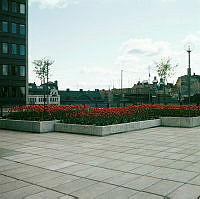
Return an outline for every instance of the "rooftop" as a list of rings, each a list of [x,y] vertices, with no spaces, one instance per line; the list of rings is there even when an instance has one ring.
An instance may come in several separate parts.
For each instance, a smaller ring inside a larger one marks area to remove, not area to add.
[[[117,198],[124,199],[128,198],[133,199],[163,199],[165,195],[172,199],[196,199],[200,194],[200,127],[188,129],[189,128],[178,128],[158,127],[149,129],[113,135],[108,137],[99,137],[60,133],[38,134],[17,132],[5,130],[0,130],[0,198],[17,199],[23,198],[28,199],[38,198],[69,199],[77,198],[86,199],[109,199]]]

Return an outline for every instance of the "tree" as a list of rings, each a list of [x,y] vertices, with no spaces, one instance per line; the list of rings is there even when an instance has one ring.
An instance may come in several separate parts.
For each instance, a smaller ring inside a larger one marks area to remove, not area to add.
[[[171,64],[171,58],[169,57],[165,58],[162,58],[159,62],[155,62],[155,63],[157,70],[158,76],[163,79],[164,85],[164,102],[166,105],[166,98],[165,87],[165,83],[167,80],[167,78],[172,76],[173,74],[174,76],[174,72],[175,68],[179,65],[178,64],[174,65]]]
[[[39,79],[41,80],[41,84],[43,83],[44,85],[46,81],[45,81],[46,79],[48,84],[49,75],[50,71],[50,66],[53,65],[54,61],[48,58],[44,58],[39,60],[34,60],[33,63],[35,66],[34,71]]]
[[[48,84],[49,80],[50,66],[53,65],[54,61],[48,58],[43,58],[39,60],[35,60],[32,62],[35,66],[34,71],[39,79],[40,79],[42,85],[43,83],[44,85],[44,106],[45,104],[45,94],[47,90],[47,100],[48,98]],[[47,86],[45,86],[45,83],[47,83]],[[48,104],[48,101],[47,102]]]

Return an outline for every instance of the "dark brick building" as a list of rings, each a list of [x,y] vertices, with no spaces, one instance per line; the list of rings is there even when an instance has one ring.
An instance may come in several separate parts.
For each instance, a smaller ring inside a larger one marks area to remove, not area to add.
[[[28,87],[28,27],[28,0],[0,0],[0,105],[6,107],[18,105],[22,105],[26,104],[27,99]]]

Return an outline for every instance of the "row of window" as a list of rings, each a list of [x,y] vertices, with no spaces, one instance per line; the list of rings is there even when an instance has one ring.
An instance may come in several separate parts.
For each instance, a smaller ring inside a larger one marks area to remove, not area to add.
[[[0,31],[3,32],[7,33],[10,32],[8,33],[18,34],[25,35],[26,30],[25,29],[25,25],[23,24],[10,23],[6,21],[2,21],[0,25],[1,25],[1,27]]]
[[[1,75],[6,76],[11,76],[9,75],[14,76],[26,77],[25,76],[25,72],[26,74],[25,70],[25,66],[18,66],[10,65],[12,66],[6,65],[2,65]]]
[[[0,97],[25,97],[25,87],[10,87],[4,86],[6,87],[0,87]]]
[[[25,55],[26,53],[25,45],[21,44],[9,44],[4,42],[2,43],[1,44],[1,53],[4,54],[20,55]]]
[[[23,3],[19,3],[14,1],[10,2],[8,1],[10,0],[2,0],[2,6],[1,4],[2,11],[8,12],[9,11],[15,13],[25,14],[26,10],[25,4]]]
[[[37,98],[35,97],[30,97],[29,99],[29,103],[33,104],[37,104],[37,99],[39,103],[40,102],[44,102],[44,98],[46,103],[47,102],[47,98],[45,97],[46,98],[42,97]],[[60,100],[57,98],[52,98],[51,96],[50,101],[51,102],[57,102]]]

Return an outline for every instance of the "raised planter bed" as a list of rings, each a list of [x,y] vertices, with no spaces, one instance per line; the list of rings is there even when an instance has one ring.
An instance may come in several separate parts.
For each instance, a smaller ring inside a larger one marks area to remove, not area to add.
[[[72,133],[83,134],[99,136],[104,136],[119,133],[137,130],[143,129],[160,126],[161,122],[160,119],[156,119],[154,120],[150,120],[135,122],[112,125],[104,126],[85,125],[70,124],[60,123],[55,123],[55,131],[60,132]]]
[[[59,121],[31,121],[21,120],[17,120],[1,119],[0,122],[0,129],[4,129],[20,131],[30,132],[41,133],[51,132],[55,131],[55,123]]]
[[[185,127],[190,128],[198,126],[200,126],[200,117],[162,117],[160,118],[161,120],[161,126],[178,127]]]

